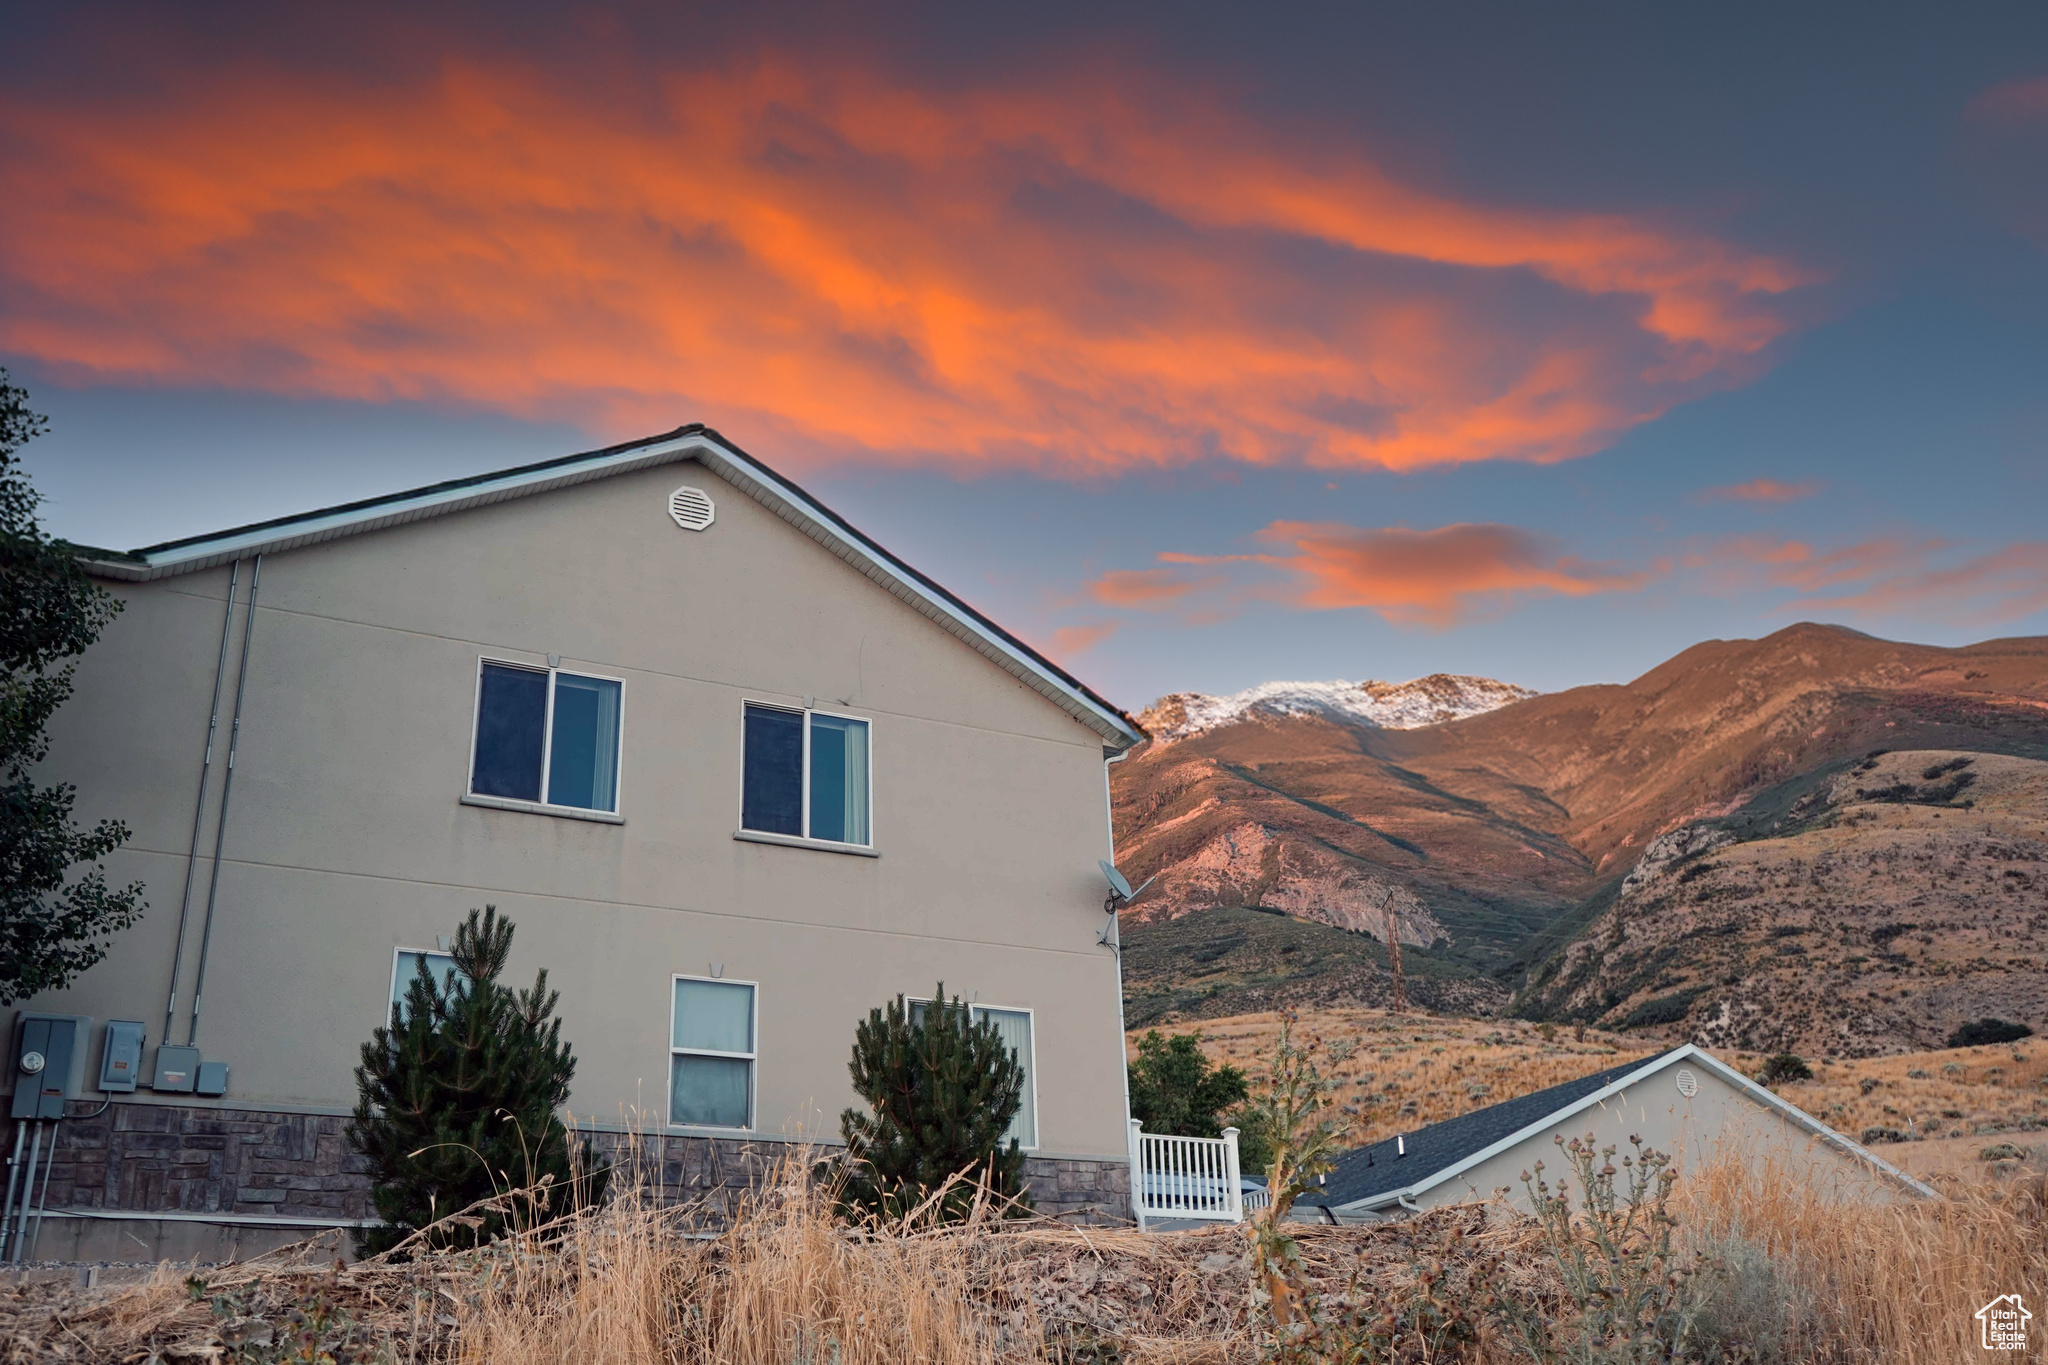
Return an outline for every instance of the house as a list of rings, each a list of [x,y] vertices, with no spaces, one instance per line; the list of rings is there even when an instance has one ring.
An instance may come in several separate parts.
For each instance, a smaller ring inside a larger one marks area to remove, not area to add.
[[[1626,1151],[1630,1134],[1684,1166],[1701,1164],[1725,1143],[1740,1143],[1745,1154],[1769,1153],[1791,1161],[1845,1197],[1930,1196],[1934,1191],[1700,1049],[1688,1044],[1651,1059],[1625,1064],[1350,1151],[1337,1160],[1322,1185],[1295,1203],[1296,1217],[1335,1222],[1370,1221],[1447,1204],[1486,1199],[1504,1190],[1512,1203],[1528,1207],[1521,1176],[1541,1160],[1553,1185],[1566,1164],[1553,1139],[1593,1138]]]
[[[491,903],[518,925],[508,979],[522,984],[545,966],[579,1063],[569,1108],[586,1131],[649,1134],[671,1183],[699,1190],[741,1182],[794,1140],[837,1137],[855,1023],[897,993],[957,992],[1014,1041],[1032,1082],[1015,1128],[1040,1207],[1124,1206],[1128,1193],[1120,978],[1097,860],[1112,859],[1105,764],[1143,737],[1131,720],[1064,671],[712,430],[691,425],[655,438],[125,553],[91,552],[85,566],[126,604],[78,669],[76,695],[55,720],[45,779],[75,783],[81,820],[123,819],[133,836],[107,863],[110,881],[145,883],[149,912],[70,988],[21,1003],[17,1059],[29,1024],[71,1030],[77,1042],[43,1174],[50,1212],[42,1256],[218,1254],[369,1218],[366,1185],[342,1138],[359,1051],[421,963],[445,972],[447,938],[468,909]]]

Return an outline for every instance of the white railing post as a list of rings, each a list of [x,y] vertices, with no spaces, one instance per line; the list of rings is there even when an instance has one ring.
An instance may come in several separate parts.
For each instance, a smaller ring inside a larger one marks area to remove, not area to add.
[[[1239,1144],[1240,1130],[1233,1126],[1223,1129],[1226,1203],[1226,1211],[1231,1221],[1243,1221]]]
[[[1141,1232],[1147,1231],[1146,1208],[1146,1194],[1141,1150],[1142,1144],[1142,1120],[1133,1117],[1129,1122],[1129,1151],[1131,1174],[1131,1195],[1133,1211]]]

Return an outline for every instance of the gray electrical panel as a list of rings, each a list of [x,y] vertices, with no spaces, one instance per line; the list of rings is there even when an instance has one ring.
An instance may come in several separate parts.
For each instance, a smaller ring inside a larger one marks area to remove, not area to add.
[[[218,1097],[226,1093],[229,1082],[229,1064],[217,1062],[203,1062],[198,1066],[196,1092],[199,1096]]]
[[[127,1093],[135,1091],[139,1082],[146,1035],[145,1025],[140,1021],[110,1020],[106,1026],[98,1088],[103,1093]]]
[[[199,1048],[162,1045],[157,1050],[151,1089],[161,1093],[190,1093],[194,1091],[201,1060]]]
[[[63,1117],[65,1100],[79,1094],[83,1080],[83,1063],[93,1020],[87,1016],[46,1014],[25,1012],[17,1016],[14,1047],[11,1055],[14,1091],[10,1114],[17,1119],[50,1119]]]

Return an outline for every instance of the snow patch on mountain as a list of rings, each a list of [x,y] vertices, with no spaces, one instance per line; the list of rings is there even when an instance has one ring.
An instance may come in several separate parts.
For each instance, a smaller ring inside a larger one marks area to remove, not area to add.
[[[1533,690],[1487,678],[1446,674],[1435,674],[1398,684],[1379,681],[1269,682],[1226,696],[1176,692],[1160,699],[1138,717],[1157,741],[1180,740],[1252,717],[1315,716],[1342,724],[1387,729],[1413,729],[1479,714],[1540,694]]]

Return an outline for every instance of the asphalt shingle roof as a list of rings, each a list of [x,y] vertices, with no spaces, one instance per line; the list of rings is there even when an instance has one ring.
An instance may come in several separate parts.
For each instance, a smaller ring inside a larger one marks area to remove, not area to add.
[[[1297,1204],[1336,1208],[1408,1188],[1544,1119],[1657,1060],[1653,1058],[1634,1061],[1569,1082],[1482,1109],[1405,1134],[1405,1155],[1398,1155],[1397,1140],[1392,1138],[1349,1151],[1336,1161],[1324,1185],[1300,1197]]]

